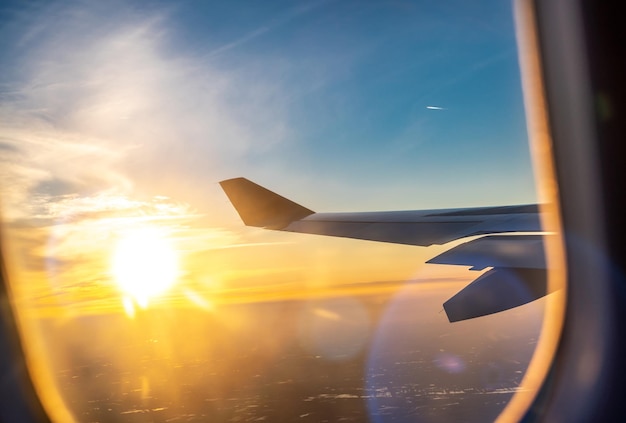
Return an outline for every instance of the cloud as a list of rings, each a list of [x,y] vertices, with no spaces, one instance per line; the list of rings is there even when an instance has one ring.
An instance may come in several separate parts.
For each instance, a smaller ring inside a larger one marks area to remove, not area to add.
[[[253,30],[234,40],[216,48],[208,53],[207,57],[213,57],[239,47],[244,45],[257,38],[264,35],[269,32],[292,21],[300,16],[305,14],[326,4],[329,0],[322,0],[320,1],[310,1],[295,7],[288,11],[288,12],[276,17],[269,22]]]
[[[105,6],[78,2],[45,8],[26,20],[24,28],[15,29],[15,38],[22,51],[9,65],[13,79],[2,81],[0,147],[5,182],[4,205],[11,216],[19,215],[18,206],[27,204],[32,195],[41,193],[90,195],[101,191],[146,195],[179,193],[188,201],[207,201],[200,187],[217,180],[244,161],[251,151],[267,151],[286,141],[289,132],[287,98],[282,87],[263,69],[226,68],[176,45],[175,28],[166,11],[137,11],[121,3]]]

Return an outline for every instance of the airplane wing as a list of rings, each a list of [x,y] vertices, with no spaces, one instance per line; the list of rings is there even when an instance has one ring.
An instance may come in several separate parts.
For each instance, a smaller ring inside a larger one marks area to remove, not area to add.
[[[219,182],[224,191],[246,225],[268,229],[422,246],[445,243],[467,237],[482,236],[459,245],[431,259],[427,263],[450,264],[471,266],[471,270],[490,269],[443,304],[449,321],[453,322],[481,316],[509,309],[530,302],[547,294],[546,267],[544,252],[544,235],[519,235],[514,232],[540,232],[541,228],[538,204],[509,206],[386,212],[336,213],[317,213],[244,178],[235,178]]]

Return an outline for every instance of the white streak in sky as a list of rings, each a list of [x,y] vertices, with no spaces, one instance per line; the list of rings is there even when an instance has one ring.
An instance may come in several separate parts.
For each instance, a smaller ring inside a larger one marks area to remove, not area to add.
[[[243,36],[231,42],[219,47],[214,50],[209,52],[205,57],[210,58],[232,49],[236,48],[247,43],[268,32],[291,21],[299,16],[309,12],[310,11],[323,5],[327,1],[323,0],[316,3],[312,3],[296,8],[285,15],[274,20],[266,25],[262,26]]]
[[[426,106],[426,109],[433,110],[447,110],[446,108],[435,106]]]

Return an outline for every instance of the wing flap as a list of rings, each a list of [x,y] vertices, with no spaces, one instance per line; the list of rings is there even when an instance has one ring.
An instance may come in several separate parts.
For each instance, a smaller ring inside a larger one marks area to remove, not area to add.
[[[510,309],[530,302],[547,295],[547,283],[546,270],[539,269],[495,268],[485,273],[464,288],[443,304],[444,309],[450,322],[454,322],[487,315]]]
[[[472,270],[481,270],[487,267],[523,268],[546,269],[544,245],[544,236],[540,235],[490,235],[461,244],[431,259],[426,263],[462,265],[472,266]]]

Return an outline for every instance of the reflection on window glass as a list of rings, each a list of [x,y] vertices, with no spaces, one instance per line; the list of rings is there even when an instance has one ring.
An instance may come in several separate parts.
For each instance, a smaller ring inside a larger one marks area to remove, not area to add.
[[[532,172],[511,4],[499,1],[467,2],[388,1],[242,2],[10,2],[1,12],[0,157],[3,239],[12,297],[36,389],[53,420],[82,422],[223,421],[409,421],[434,422],[495,420],[515,395],[534,394],[538,385],[523,382],[544,325],[545,303],[555,297],[547,286],[541,220]]]

